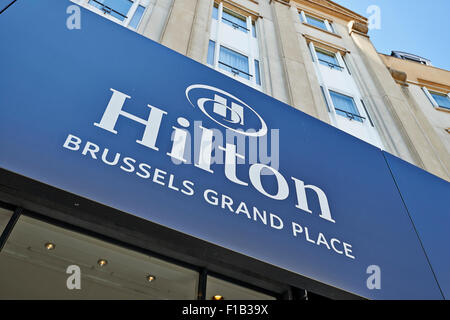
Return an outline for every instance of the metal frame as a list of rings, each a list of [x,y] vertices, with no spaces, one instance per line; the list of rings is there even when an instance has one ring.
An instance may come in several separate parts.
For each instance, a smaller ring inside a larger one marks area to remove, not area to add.
[[[22,213],[22,209],[20,208],[16,208],[13,213],[5,228],[1,234],[0,237],[0,252],[1,252],[5,245],[10,235],[16,224]]]
[[[68,230],[119,246],[128,250],[131,250],[145,255],[151,257],[157,258],[166,262],[198,272],[198,277],[197,300],[206,300],[207,276],[209,275],[249,289],[273,296],[277,299],[280,299],[280,295],[262,288],[256,287],[250,284],[209,271],[205,268],[201,268],[197,266],[190,264],[147,250],[140,248],[113,238],[72,225],[37,213],[26,210],[19,207],[15,209],[13,214],[3,232],[0,236],[0,252],[2,250],[20,217],[25,216]],[[0,201],[0,207],[11,208],[14,207],[7,204],[3,206]]]
[[[121,13],[106,5],[96,0],[90,0],[102,6],[103,7],[99,10],[105,11],[104,12],[111,15],[111,11],[115,12],[116,13],[124,18],[124,20],[128,18],[127,16]],[[109,10],[105,10],[106,7]]]
[[[326,64],[332,69],[338,68],[341,71],[345,68],[341,66],[327,61],[322,59],[319,59],[317,60]]]
[[[341,112],[345,113],[347,117],[351,120],[354,120],[356,116],[356,118],[361,118],[363,123],[366,118],[357,114],[352,113],[348,111],[341,109],[335,107],[334,109]]]
[[[239,73],[242,73],[248,75],[249,77],[253,77],[252,75],[246,72],[236,68],[232,66],[227,64],[220,61],[217,62],[220,64],[226,66],[230,68],[231,68],[232,71],[230,71],[234,74],[239,75]]]
[[[240,28],[245,30],[246,32],[246,33],[250,31],[249,29],[238,24],[230,20],[223,17],[222,16],[222,20],[224,20],[232,24],[232,27],[236,29]]]

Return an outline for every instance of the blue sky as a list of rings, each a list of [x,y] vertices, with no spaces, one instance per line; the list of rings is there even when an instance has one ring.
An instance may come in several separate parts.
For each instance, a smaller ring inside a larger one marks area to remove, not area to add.
[[[393,50],[403,51],[419,55],[432,61],[433,66],[445,69],[450,70],[450,40],[449,35],[450,25],[449,20],[450,4],[450,0],[430,0],[426,1],[412,0],[333,0],[337,3],[368,18],[370,15],[366,11],[369,6],[376,5],[381,9],[381,30],[373,29],[368,32],[377,50],[382,53],[389,54]]]

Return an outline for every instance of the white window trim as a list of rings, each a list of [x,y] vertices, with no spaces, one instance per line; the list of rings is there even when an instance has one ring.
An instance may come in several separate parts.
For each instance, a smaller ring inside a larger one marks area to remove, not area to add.
[[[222,25],[223,7],[224,9],[223,2],[219,2],[218,7],[217,20],[211,17],[211,20],[216,20],[217,26],[216,30],[215,39],[210,36],[209,40],[215,41],[214,61],[214,65],[212,66],[215,70],[225,74],[239,81],[242,81],[259,90],[261,90],[264,82],[263,77],[263,70],[262,63],[260,57],[257,59],[252,56],[251,52],[244,52],[238,48],[236,48],[227,44],[224,45],[221,41],[220,37]],[[249,65],[249,74],[251,75],[249,80],[229,72],[219,67],[220,49],[222,46],[243,55],[243,56],[247,57]],[[246,19],[247,29],[250,30],[246,33],[248,38],[249,48],[254,38],[252,32],[252,20],[251,16],[247,16]],[[255,60],[259,60],[259,71],[261,85],[256,83],[256,79]],[[255,21],[255,28],[257,28],[257,21]],[[231,9],[227,8],[228,11],[234,11]],[[258,33],[256,29],[256,34],[258,39]],[[240,14],[240,16],[245,17]]]
[[[335,88],[331,87],[327,87],[323,85],[321,85],[329,91],[326,91],[326,96],[331,107],[336,117],[337,116],[344,117],[344,116],[337,114],[336,110],[335,109],[334,103],[331,97],[330,91],[332,91],[345,96],[352,98],[358,111],[359,115],[360,116],[365,118],[362,122],[356,121],[357,122],[364,126],[368,126],[372,127],[370,124],[369,117],[365,111],[364,106],[361,105],[361,102],[362,98],[351,93]],[[353,121],[355,120],[348,119],[348,120]]]
[[[326,27],[326,31],[331,32],[329,33],[338,34],[333,29],[329,20],[321,18],[316,17],[310,14],[306,14],[303,10],[300,13],[302,22],[308,25],[313,26],[308,22],[307,15],[308,15],[319,20],[322,20],[324,23]],[[319,29],[321,29],[320,27]]]
[[[321,64],[317,55],[317,51],[315,50],[323,51],[334,55],[336,59],[337,63],[337,64],[340,68],[334,70],[341,72],[345,71],[344,70],[348,72],[348,69],[347,69],[342,56],[339,52],[334,52],[324,49],[320,47],[316,47],[311,41],[309,47],[311,51],[314,61],[317,65],[318,68]]]
[[[439,104],[436,102],[434,98],[426,87],[422,87],[423,90],[425,94],[435,109],[436,108],[440,108]]]
[[[426,92],[428,92],[431,98],[431,100],[436,109],[441,110],[450,111],[450,109],[445,107],[440,106],[437,102],[433,96],[431,92],[429,92],[427,88],[424,87],[425,90],[426,88]],[[433,91],[434,94],[445,96],[449,99],[450,99],[450,93],[447,94],[442,92],[437,91]]]

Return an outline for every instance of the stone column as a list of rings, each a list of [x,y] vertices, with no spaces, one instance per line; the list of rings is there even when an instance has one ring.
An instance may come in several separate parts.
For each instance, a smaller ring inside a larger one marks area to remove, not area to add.
[[[167,22],[162,35],[161,42],[164,45],[186,56],[187,54],[196,11],[197,10],[198,0],[174,0]]]
[[[305,62],[303,53],[300,40],[295,25],[297,16],[296,9],[291,7],[288,2],[280,0],[271,0],[273,12],[275,27],[279,41],[279,48],[281,59],[283,63],[286,77],[287,89],[290,99],[290,105],[314,117],[327,121],[326,108],[323,102],[322,103],[316,98],[324,99],[320,96],[315,96],[313,92],[311,80],[309,76],[311,72],[314,73],[311,61]],[[307,63],[311,64],[309,67]],[[323,108],[323,110],[318,109]]]
[[[206,60],[208,45],[210,30],[210,26],[213,2],[209,0],[197,0],[197,7],[194,18],[190,40],[188,45],[187,56],[197,61],[202,63],[206,63]]]
[[[376,94],[371,97],[376,100],[385,107],[387,112],[380,121],[396,128],[386,128],[392,142],[392,148],[396,151],[393,153],[401,158],[415,164],[432,173],[448,180],[448,176],[446,171],[428,138],[417,121],[405,96],[387,68],[382,61],[372,43],[367,35],[368,30],[366,26],[360,23],[354,22],[349,23],[349,30],[351,37],[361,56],[371,78],[376,83]],[[406,75],[396,74],[397,77],[406,77]]]

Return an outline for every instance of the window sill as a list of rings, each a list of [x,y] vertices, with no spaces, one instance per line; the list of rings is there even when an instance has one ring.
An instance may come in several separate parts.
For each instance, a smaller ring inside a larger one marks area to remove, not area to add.
[[[436,110],[443,112],[450,113],[450,109],[448,109],[441,107],[435,107]]]
[[[334,36],[338,38],[342,38],[341,36],[335,33],[331,32],[327,30],[322,29],[318,27],[312,25],[305,22],[302,22],[302,24],[314,29],[324,32],[330,35]]]

